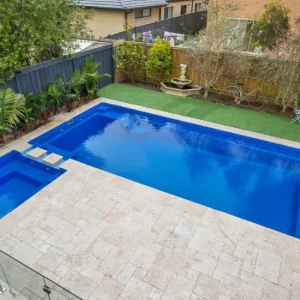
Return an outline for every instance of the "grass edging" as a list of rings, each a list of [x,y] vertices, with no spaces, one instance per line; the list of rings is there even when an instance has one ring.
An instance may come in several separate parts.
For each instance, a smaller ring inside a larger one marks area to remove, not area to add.
[[[229,126],[276,137],[298,142],[300,142],[300,123],[291,124],[291,120],[288,118],[255,111],[213,103],[207,101],[170,95],[163,93],[129,85],[120,83],[115,83],[104,87],[101,91],[101,96],[107,98],[123,102],[142,106],[189,117]]]

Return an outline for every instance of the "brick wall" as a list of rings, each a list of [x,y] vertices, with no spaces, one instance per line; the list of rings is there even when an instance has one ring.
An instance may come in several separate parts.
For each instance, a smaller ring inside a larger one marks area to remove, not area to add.
[[[245,18],[254,18],[264,12],[264,4],[270,0],[233,0],[240,4],[240,11],[238,12],[236,17]],[[294,24],[296,18],[300,18],[300,0],[282,0],[282,2],[285,6],[289,7],[292,12],[291,15],[291,23]]]

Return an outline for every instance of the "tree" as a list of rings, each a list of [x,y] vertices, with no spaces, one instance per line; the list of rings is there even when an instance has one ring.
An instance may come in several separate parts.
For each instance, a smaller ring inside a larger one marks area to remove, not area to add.
[[[262,47],[271,50],[275,48],[277,44],[285,41],[290,29],[290,9],[286,7],[278,0],[264,4],[265,11],[252,26],[251,30],[254,36],[255,42],[253,43],[253,47],[261,46]]]
[[[300,100],[300,35],[292,34],[288,34],[285,39],[285,42],[276,45],[276,47],[269,51],[263,54],[257,67],[257,75],[260,79],[272,84],[277,88],[275,102],[281,106],[284,113],[288,107],[292,107]]]
[[[77,46],[73,41],[77,38],[88,38],[90,35],[90,31],[87,26],[87,22],[93,15],[92,10],[86,10],[77,6],[76,0],[32,0],[28,1],[20,0],[1,0],[0,5],[0,51],[1,55],[0,68],[0,77],[11,78],[15,70],[21,67],[27,66],[61,56]]]
[[[159,36],[157,40],[154,44],[149,51],[149,55],[146,64],[146,70],[147,76],[154,80],[158,84],[162,81],[168,79],[171,75],[171,68],[173,64],[172,59],[170,42],[167,40],[162,40]]]
[[[241,46],[241,41],[239,41],[240,35],[237,36],[233,43],[228,44],[230,29],[227,18],[233,14],[238,8],[231,0],[215,0],[208,3],[208,11],[207,28],[200,31],[194,38],[190,39],[188,43],[187,54],[190,60],[190,62],[198,71],[201,82],[204,88],[204,98],[207,99],[211,87],[217,83],[222,76],[226,74],[226,68],[235,64],[236,66],[240,65],[239,60],[240,56],[232,54]]]

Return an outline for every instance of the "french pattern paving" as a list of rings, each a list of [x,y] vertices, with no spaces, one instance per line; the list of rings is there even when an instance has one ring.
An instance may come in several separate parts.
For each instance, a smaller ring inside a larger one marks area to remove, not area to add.
[[[73,160],[68,160],[61,165],[68,171],[0,221],[0,249],[41,273],[84,299],[93,300],[240,300],[300,300],[300,240],[226,214],[99,170]]]

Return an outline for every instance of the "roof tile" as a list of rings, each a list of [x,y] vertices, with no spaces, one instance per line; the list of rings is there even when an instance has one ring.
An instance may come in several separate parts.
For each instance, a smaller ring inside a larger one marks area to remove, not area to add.
[[[79,4],[86,7],[101,8],[112,9],[116,9],[123,10],[137,8],[148,7],[163,6],[169,4],[164,0],[108,0],[79,0]]]

